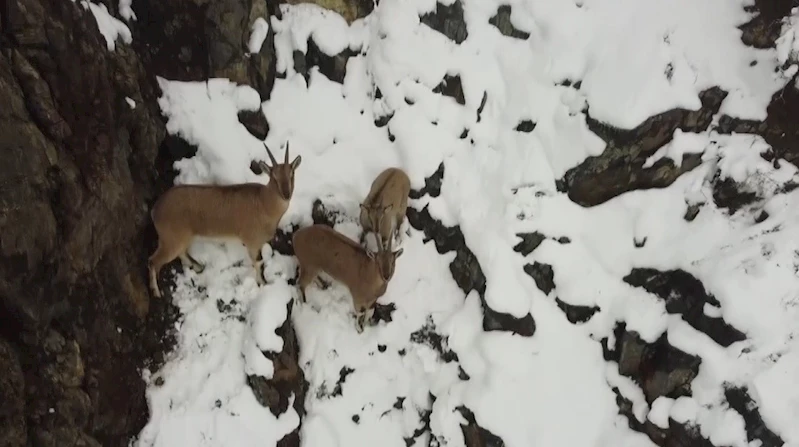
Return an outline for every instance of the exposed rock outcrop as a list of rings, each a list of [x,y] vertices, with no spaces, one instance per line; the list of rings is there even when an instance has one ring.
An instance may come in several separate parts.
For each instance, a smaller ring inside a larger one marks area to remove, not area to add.
[[[273,33],[270,27],[259,53],[248,54],[248,44],[252,27],[258,17],[268,21],[270,14],[275,14],[277,2],[264,0],[200,0],[183,2],[150,0],[133,0],[133,8],[139,19],[130,24],[134,39],[133,45],[151,76],[160,76],[170,80],[201,81],[215,77],[225,77],[237,83],[249,85],[257,90],[263,98],[268,98],[274,81]]]
[[[278,416],[284,413],[288,410],[290,396],[294,396],[293,407],[299,416],[301,421],[305,414],[304,403],[309,384],[305,379],[303,371],[298,364],[299,348],[297,337],[291,319],[291,313],[293,306],[293,300],[287,304],[287,317],[285,322],[274,332],[284,340],[282,351],[278,353],[274,352],[265,352],[264,355],[273,362],[274,372],[272,379],[265,379],[264,377],[251,375],[247,377],[247,383],[252,388],[257,400],[264,406],[270,409],[273,415]],[[300,440],[299,433],[300,425],[295,430],[282,438],[276,446],[280,447],[300,446]]]
[[[450,265],[450,270],[457,285],[467,294],[473,290],[479,293],[484,314],[483,323],[483,329],[487,331],[497,330],[508,331],[525,336],[532,336],[535,332],[535,323],[533,317],[529,314],[521,318],[516,318],[511,315],[498,312],[490,308],[485,301],[486,279],[478,260],[468,247],[458,226],[452,227],[446,227],[439,221],[433,218],[426,207],[421,210],[409,207],[407,211],[407,217],[411,225],[418,230],[423,231],[427,239],[434,241],[437,251],[441,254],[452,251],[456,251],[456,256]],[[437,179],[426,179],[426,186],[441,182],[438,173],[443,180],[444,170],[442,165],[433,175]],[[412,190],[411,197],[421,197],[421,192]],[[427,192],[434,197],[439,194],[433,194],[430,188]],[[440,185],[437,189],[440,194]]]
[[[617,129],[603,124],[587,116],[587,123],[590,130],[602,138],[608,145],[602,154],[590,157],[580,164],[566,172],[559,189],[567,192],[571,200],[583,206],[592,206],[600,204],[625,192],[641,189],[661,188],[670,185],[682,174],[695,168],[700,164],[701,156],[697,154],[685,154],[680,167],[675,166],[671,161],[664,159],[658,160],[651,168],[643,168],[645,161],[661,147],[672,140],[674,131],[678,128],[686,132],[699,132],[708,128],[727,93],[718,88],[711,88],[701,93],[702,108],[696,111],[681,109],[674,109],[649,118],[632,130]]]
[[[110,52],[91,12],[78,3],[49,0],[12,0],[4,1],[0,61],[0,185],[0,357],[3,435],[4,445],[86,446],[124,446],[146,421],[147,407],[140,369],[148,363],[158,364],[170,340],[163,338],[175,315],[163,301],[150,302],[143,280],[152,237],[148,232],[148,206],[157,191],[156,170],[158,150],[165,133],[157,103],[158,87],[135,51],[120,40]]]

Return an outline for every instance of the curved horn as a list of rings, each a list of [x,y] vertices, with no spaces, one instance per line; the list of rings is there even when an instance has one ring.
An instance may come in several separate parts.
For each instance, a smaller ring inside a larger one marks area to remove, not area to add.
[[[275,158],[268,147],[264,141],[264,145],[269,157],[270,157],[273,166],[274,166],[278,164]]]
[[[284,164],[288,164],[289,162],[289,143],[287,140],[286,144],[285,155]]]

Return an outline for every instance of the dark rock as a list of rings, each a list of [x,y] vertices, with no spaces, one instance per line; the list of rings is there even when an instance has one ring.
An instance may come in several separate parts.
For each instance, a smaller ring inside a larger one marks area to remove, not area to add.
[[[339,373],[339,378],[334,387],[333,391],[329,394],[329,398],[330,397],[342,396],[342,386],[346,379],[350,374],[354,372],[354,369],[344,366],[346,367],[342,367]]]
[[[25,411],[25,395],[23,371],[14,348],[0,337],[0,371],[4,371],[0,376],[0,403],[0,427],[4,427],[0,432],[0,445],[12,447],[23,447],[27,445],[27,435]]]
[[[603,349],[606,360],[617,362],[619,366],[619,373],[632,379],[642,387],[648,405],[661,396],[672,398],[691,395],[691,383],[698,373],[701,362],[700,358],[683,352],[668,343],[666,333],[650,344],[645,342],[634,332],[627,332],[625,323],[619,323],[614,331],[616,339],[615,345],[612,352],[607,345],[607,339],[602,339]]]
[[[719,308],[720,304],[712,295],[707,293],[701,281],[683,270],[660,271],[646,268],[635,268],[622,280],[635,287],[640,287],[666,301],[666,311],[671,314],[680,314],[683,320],[697,330],[706,334],[717,343],[725,347],[746,338],[745,334],[726,323],[722,318],[712,318],[705,315],[704,310],[705,303]]]
[[[536,261],[532,264],[527,264],[522,268],[527,274],[533,278],[538,288],[546,295],[547,295],[555,289],[554,276],[554,272],[551,265],[540,263]]]
[[[436,399],[436,398],[432,393],[428,393],[428,403],[427,408],[417,408],[417,410],[419,417],[420,426],[418,426],[410,437],[405,437],[404,439],[406,447],[411,447],[419,437],[426,433],[430,433],[430,419],[432,412],[431,408]],[[428,443],[430,447],[435,445],[436,441],[432,436]],[[396,402],[393,408],[397,408]],[[399,397],[398,402],[399,404]]]
[[[530,120],[523,120],[519,122],[520,123],[516,126],[515,130],[521,132],[530,133],[535,129],[536,125],[537,124]]]
[[[303,75],[308,83],[310,76],[310,69],[313,67],[318,67],[319,71],[332,81],[340,83],[343,83],[346,75],[346,66],[349,58],[358,54],[357,52],[347,49],[336,55],[330,56],[324,53],[316,44],[311,37],[307,43],[308,47],[307,52],[303,55],[300,51],[295,51],[294,58],[295,70],[299,73]]]
[[[799,90],[795,86],[797,75],[792,80],[788,82],[784,88],[774,94],[767,109],[767,119],[761,122],[742,120],[725,116],[720,117],[717,132],[722,133],[748,133],[760,135],[773,149],[766,154],[766,160],[776,160],[781,158],[799,167],[799,123],[795,118],[799,113]],[[781,0],[773,4],[786,3]]]
[[[520,233],[516,235],[518,237],[522,239],[517,245],[513,247],[514,251],[526,256],[533,252],[547,237],[537,231],[532,233]]]
[[[396,305],[392,303],[385,305],[378,303],[374,303],[374,311],[371,322],[371,325],[374,325],[381,321],[388,323],[392,321],[393,312],[396,310]]]
[[[530,37],[530,33],[519,30],[513,26],[510,19],[511,15],[511,5],[501,5],[498,9],[496,14],[489,20],[489,23],[495,26],[503,35],[514,38],[524,40],[528,39]]]
[[[389,124],[390,120],[394,117],[394,112],[390,112],[389,114],[377,117],[375,121],[375,126],[379,128],[384,127]]]
[[[699,213],[701,209],[702,204],[690,204],[687,208],[683,219],[689,222],[693,221]]]
[[[661,147],[671,141],[675,130],[679,128],[686,132],[697,132],[707,129],[727,93],[715,87],[701,92],[702,108],[697,111],[674,109],[649,118],[633,130],[625,130],[613,128],[587,117],[588,127],[608,144],[602,155],[590,157],[582,163],[566,172],[563,179],[565,187],[571,200],[583,206],[592,206],[600,204],[625,192],[642,189],[661,188],[668,186],[682,174],[696,168],[701,163],[701,154],[686,154],[679,168],[666,159],[661,159],[648,169],[643,168],[644,161]]]
[[[487,102],[487,91],[485,91],[481,100],[481,102],[476,112],[477,115],[476,122],[480,123],[481,119],[481,115],[484,108]]]
[[[424,187],[418,190],[410,190],[409,197],[414,199],[418,199],[428,194],[431,197],[437,197],[441,194],[441,189],[444,173],[444,163],[442,162],[433,174],[426,178]]]
[[[461,44],[469,36],[463,15],[463,9],[460,0],[455,0],[451,5],[447,6],[439,2],[436,2],[436,11],[422,16],[420,20],[424,24],[446,36],[457,44]]]
[[[228,78],[234,82],[251,86],[267,99],[274,81],[273,33],[271,26],[259,54],[247,54],[247,48],[252,25],[258,17],[270,17],[267,0],[223,0],[211,2],[193,2],[138,0],[134,6],[138,19],[130,23],[134,48],[142,55],[150,73],[172,80],[201,81],[216,77]]]
[[[454,76],[446,75],[445,76],[441,83],[433,89],[433,93],[438,93],[453,98],[459,105],[465,105],[465,98],[461,79],[459,75]]]
[[[749,442],[760,441],[760,447],[779,447],[784,445],[784,441],[766,426],[759,411],[757,404],[751,399],[747,390],[743,388],[729,386],[725,388],[725,397],[730,407],[739,413],[744,419],[747,436]]]
[[[645,434],[657,445],[663,447],[715,447],[708,439],[703,437],[698,428],[690,424],[682,424],[678,423],[672,419],[669,419],[669,427],[664,430],[647,420],[642,423],[638,421],[633,412],[633,406],[632,402],[622,396],[618,388],[614,387],[612,390],[616,396],[616,402],[619,409],[619,413],[628,419],[628,426],[633,430]]]
[[[467,294],[474,290],[479,294],[484,314],[483,328],[486,332],[495,330],[508,331],[524,336],[532,336],[535,331],[535,323],[533,317],[529,313],[520,319],[508,314],[498,312],[490,308],[485,301],[486,279],[478,261],[466,244],[459,226],[451,227],[446,227],[430,215],[427,206],[420,211],[408,206],[407,215],[410,224],[415,228],[424,232],[426,239],[434,241],[437,251],[441,254],[452,251],[456,251],[456,257],[450,264],[450,270],[457,285]]]
[[[273,362],[274,372],[272,379],[267,379],[261,376],[249,375],[247,381],[259,403],[265,407],[269,408],[273,415],[278,416],[288,411],[289,399],[293,394],[294,398],[293,408],[300,417],[300,423],[296,429],[282,438],[277,444],[282,447],[299,445],[299,434],[303,418],[305,414],[304,403],[309,384],[305,379],[304,374],[298,363],[299,355],[299,346],[294,327],[290,320],[294,301],[290,301],[287,305],[287,317],[283,324],[274,332],[284,340],[283,349],[280,353],[270,352],[263,353]]]
[[[456,408],[463,416],[467,423],[460,426],[463,433],[466,447],[504,447],[505,443],[502,439],[478,424],[473,412],[464,406]]]
[[[351,419],[356,424],[358,424],[360,420],[360,416],[358,415],[353,415]]]
[[[556,297],[555,300],[557,305],[565,314],[569,322],[573,324],[581,324],[586,322],[592,318],[594,314],[600,310],[598,306],[593,306],[573,305],[565,302]]]
[[[292,241],[293,233],[300,227],[297,225],[292,225],[292,228],[290,232],[285,232],[281,229],[276,230],[276,233],[270,245],[274,251],[286,256],[294,256],[294,251]]]
[[[774,48],[776,39],[780,36],[782,23],[781,19],[789,15],[793,6],[797,6],[795,1],[791,0],[755,0],[755,11],[759,13],[753,20],[739,27],[742,31],[741,40],[747,45],[757,48]]]
[[[263,112],[260,108],[258,111],[239,111],[238,116],[239,122],[246,128],[251,135],[260,140],[265,140],[269,132],[269,125]]]
[[[754,203],[760,199],[755,192],[745,190],[745,186],[735,183],[732,179],[728,178],[721,180],[715,178],[713,184],[713,200],[717,207],[721,209],[726,208],[731,216],[735,214],[738,210]]]
[[[21,429],[25,445],[88,445],[123,446],[146,423],[148,410],[140,368],[159,366],[173,339],[167,335],[176,315],[167,298],[151,302],[144,282],[146,261],[154,241],[149,226],[148,206],[160,190],[161,177],[174,160],[158,157],[165,130],[157,100],[159,93],[154,76],[145,70],[151,60],[136,53],[134,47],[118,41],[114,52],[109,52],[92,13],[77,3],[48,0],[8,0],[2,7],[3,52],[0,56],[0,112],[0,201],[3,209],[0,226],[0,345],[13,347],[15,359],[3,358],[3,411],[14,408],[15,415],[2,414],[2,418],[21,418],[26,422],[2,430],[4,440],[17,444]],[[24,407],[19,408],[18,391],[23,390]],[[58,416],[48,416],[48,408],[59,408]],[[134,110],[126,103],[126,96],[137,102]],[[16,387],[21,376],[25,383]]]
[[[422,328],[410,334],[410,341],[414,343],[426,345],[438,353],[440,357],[443,361],[448,363],[453,361],[457,362],[458,358],[457,354],[448,348],[447,345],[446,338],[435,331],[436,327],[431,317],[428,317],[426,324]]]
[[[316,199],[312,205],[312,219],[314,224],[322,224],[330,227],[334,227],[336,223],[341,221],[342,215],[339,211],[328,209],[326,205],[319,199]]]

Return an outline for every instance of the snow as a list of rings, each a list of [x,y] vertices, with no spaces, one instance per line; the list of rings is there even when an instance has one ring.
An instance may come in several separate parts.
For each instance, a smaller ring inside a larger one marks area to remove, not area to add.
[[[135,13],[132,9],[132,0],[119,0],[119,10],[120,16],[126,20],[126,21],[137,20],[137,17]]]
[[[778,59],[781,64],[791,63],[795,64],[799,59],[799,7],[796,7],[791,10],[791,15],[784,20],[782,29],[782,33],[776,41],[776,47],[778,55]]]
[[[86,8],[90,9],[95,18],[99,29],[105,40],[109,51],[114,51],[116,46],[116,41],[120,39],[127,44],[132,43],[132,35],[130,29],[122,22],[110,14],[104,4],[98,4],[87,1],[82,1],[81,4]]]
[[[221,79],[189,83],[158,78],[163,95],[159,101],[169,132],[198,147],[196,156],[175,162],[178,184],[226,184],[268,181],[249,170],[251,160],[267,160],[264,143],[280,158],[288,141],[292,157],[302,155],[291,203],[279,227],[309,226],[315,200],[338,213],[335,229],[357,241],[359,205],[377,174],[391,165],[406,170],[416,190],[443,162],[445,169],[440,195],[409,200],[409,207],[426,209],[446,226],[459,226],[486,279],[485,301],[492,310],[521,318],[531,313],[537,326],[533,337],[483,330],[483,308],[476,290],[465,295],[452,278],[449,265],[456,254],[442,254],[415,228],[403,237],[396,272],[379,304],[396,306],[391,319],[356,333],[350,296],[342,284],[309,287],[307,304],[295,303],[290,317],[298,336],[301,366],[309,385],[300,433],[304,446],[427,445],[430,437],[449,447],[464,446],[462,405],[472,411],[478,423],[512,447],[543,445],[653,447],[647,436],[632,431],[617,407],[614,390],[632,403],[633,418],[667,428],[670,419],[692,425],[716,445],[749,446],[744,419],[724,401],[724,386],[747,387],[769,428],[790,444],[799,443],[799,390],[790,382],[799,372],[798,240],[789,236],[799,230],[799,190],[785,186],[799,180],[796,167],[784,161],[770,162],[760,157],[770,146],[759,136],[675,130],[672,141],[647,158],[646,168],[658,162],[679,166],[687,153],[701,157],[700,164],[665,188],[628,192],[592,209],[578,206],[554,186],[567,170],[605,151],[605,143],[588,129],[584,112],[611,126],[631,129],[653,115],[678,107],[697,110],[699,92],[716,85],[730,92],[719,112],[743,119],[764,119],[770,96],[788,81],[778,68],[785,50],[744,47],[738,26],[750,19],[743,2],[699,1],[584,0],[580,5],[552,0],[513,1],[513,24],[531,34],[527,41],[502,36],[488,21],[502,1],[463,0],[469,36],[460,46],[420,22],[419,16],[436,8],[433,0],[382,1],[371,15],[349,25],[341,16],[311,4],[281,5],[282,19],[271,17],[279,76],[266,103],[253,88]],[[274,365],[263,353],[281,351],[284,342],[274,331],[287,319],[286,304],[298,294],[288,281],[295,277],[296,260],[264,247],[266,285],[258,288],[241,244],[198,240],[191,254],[209,267],[202,273],[179,273],[172,299],[181,311],[178,346],[161,370],[145,374],[152,417],[135,445],[272,445],[300,424],[294,408],[277,417],[256,401],[245,375],[274,376]],[[649,405],[640,386],[604,359],[599,339],[615,340],[613,331],[619,321],[649,343],[663,336],[676,348],[703,359],[690,396],[657,399]],[[725,320],[748,338],[725,347],[666,310],[665,301],[622,280],[634,267],[683,270],[699,279],[721,306],[704,305],[705,316]],[[341,85],[311,67],[307,80],[293,68],[293,51],[307,52],[309,38],[328,56],[352,50]],[[761,198],[732,214],[713,203],[713,184],[730,178]],[[251,135],[236,118],[241,110],[264,112],[271,131],[263,143]],[[522,268],[535,262],[552,266],[555,290],[545,295]],[[553,298],[568,304],[600,308],[586,323],[570,324]],[[431,91],[448,75],[461,77],[464,104]],[[527,257],[513,251],[519,234],[535,232],[548,237]],[[249,51],[258,52],[268,26],[263,18],[252,27]],[[537,124],[531,133],[514,130],[525,119]],[[684,219],[689,204],[701,206],[693,221]],[[561,85],[564,79],[583,82],[579,88]],[[375,120],[391,115],[387,126],[377,127]],[[430,345],[442,335],[441,352]],[[757,223],[753,217],[765,211],[769,217]]]
[[[263,17],[257,17],[251,28],[250,39],[248,43],[248,47],[249,53],[254,54],[259,53],[263,44],[263,43],[267,36],[269,28],[268,22]]]

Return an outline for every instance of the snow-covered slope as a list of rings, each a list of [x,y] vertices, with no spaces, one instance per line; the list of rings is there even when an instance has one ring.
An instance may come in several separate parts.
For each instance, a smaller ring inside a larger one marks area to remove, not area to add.
[[[444,173],[440,194],[410,200],[410,207],[426,210],[446,227],[458,226],[487,279],[483,300],[493,311],[535,321],[534,336],[484,330],[480,292],[464,293],[449,273],[454,253],[441,254],[419,228],[410,228],[395,275],[380,303],[396,306],[390,320],[356,333],[349,298],[342,285],[309,289],[308,304],[295,303],[291,317],[299,339],[300,363],[309,385],[300,435],[306,446],[383,446],[464,445],[462,406],[471,410],[478,424],[510,446],[651,446],[650,437],[633,430],[617,404],[617,392],[632,403],[632,418],[666,429],[669,419],[693,426],[716,446],[750,446],[743,416],[726,401],[725,388],[747,389],[769,429],[790,445],[799,445],[799,341],[799,197],[797,168],[783,161],[767,162],[760,155],[770,147],[757,135],[675,132],[673,141],[653,155],[650,164],[665,156],[680,164],[684,154],[701,153],[701,164],[666,188],[629,192],[592,208],[579,207],[555,187],[566,171],[605,150],[605,142],[587,128],[585,110],[607,126],[631,129],[653,115],[675,108],[699,109],[699,93],[715,85],[728,92],[718,113],[762,121],[772,95],[789,81],[775,50],[744,47],[737,27],[751,18],[741,2],[725,0],[677,0],[670,2],[631,0],[523,0],[512,2],[511,22],[529,38],[505,37],[489,21],[501,3],[494,0],[462,0],[468,36],[460,45],[419,21],[437,7],[434,0],[382,0],[371,15],[350,25],[338,15],[310,4],[281,6],[282,20],[271,17],[279,73],[269,100],[262,104],[255,90],[217,78],[201,84],[160,80],[169,131],[198,147],[197,156],[177,162],[179,183],[266,182],[249,170],[251,159],[266,159],[263,145],[238,122],[237,111],[263,109],[271,129],[265,143],[280,157],[286,142],[303,161],[282,230],[310,224],[315,200],[337,213],[336,230],[358,239],[357,211],[374,177],[387,166],[402,166],[418,191],[443,162]],[[136,442],[136,446],[271,446],[298,426],[301,419],[292,407],[278,417],[259,404],[247,381],[247,375],[272,376],[274,368],[263,352],[282,350],[283,340],[274,333],[287,317],[286,304],[294,298],[295,259],[264,246],[267,285],[258,289],[243,246],[196,242],[191,253],[209,268],[179,275],[172,299],[182,312],[177,350],[164,368],[147,376],[152,417]],[[649,344],[664,337],[674,348],[702,359],[696,376],[685,390],[651,401],[648,389],[623,376],[602,345],[617,346],[617,322]],[[681,270],[701,281],[711,298],[700,313],[688,317],[669,308],[672,299],[630,278],[633,269]],[[306,52],[309,37],[328,56],[352,49],[342,85],[312,69],[308,81],[294,69],[293,51]],[[746,186],[758,197],[733,215],[713,202],[714,185],[727,179]],[[732,343],[719,342],[691,322],[720,320],[746,336]],[[446,76],[460,76],[463,103],[434,91]],[[560,307],[597,306],[589,321],[574,324]],[[521,233],[547,236],[526,256],[514,250]],[[527,266],[550,266],[552,288],[525,272]],[[517,130],[525,120],[536,124],[532,131]]]

